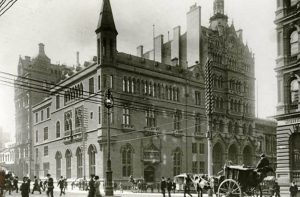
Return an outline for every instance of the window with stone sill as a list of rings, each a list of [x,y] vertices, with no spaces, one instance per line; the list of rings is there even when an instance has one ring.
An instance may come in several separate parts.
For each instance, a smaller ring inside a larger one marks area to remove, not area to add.
[[[290,88],[291,100],[291,104],[297,104],[299,100],[299,84],[297,79],[294,79],[290,84]]]
[[[130,112],[128,107],[124,107],[123,110],[123,123],[122,121],[123,125],[128,126],[130,125]]]
[[[292,32],[290,36],[290,50],[291,56],[298,54],[299,50],[299,38],[298,33],[296,30]]]

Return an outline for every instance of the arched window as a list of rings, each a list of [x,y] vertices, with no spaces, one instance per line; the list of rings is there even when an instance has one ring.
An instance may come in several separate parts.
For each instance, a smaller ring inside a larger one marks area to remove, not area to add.
[[[233,129],[233,126],[231,121],[229,121],[228,126],[228,133],[232,133]]]
[[[253,134],[253,128],[251,124],[250,124],[248,129],[248,133],[251,137]]]
[[[216,143],[218,144],[214,145],[213,150],[213,174],[217,174],[220,170],[222,170],[224,164],[223,159],[223,154],[224,150],[221,145],[220,143]]]
[[[299,51],[298,37],[298,33],[297,31],[293,31],[290,36],[290,51],[291,55],[294,55],[298,53]]]
[[[298,133],[294,133],[296,134],[292,134],[290,138],[290,158],[292,166],[292,170],[295,171],[299,171],[300,169],[300,142],[299,144],[300,138],[300,134]]]
[[[66,160],[66,178],[71,178],[71,160],[72,154],[70,150],[68,149],[66,152],[65,156]]]
[[[61,176],[61,162],[62,156],[61,152],[58,151],[58,153],[57,151],[55,156],[56,162],[56,177],[58,180]]]
[[[299,84],[297,79],[296,79],[294,80],[290,83],[290,85],[291,103],[293,104],[297,104],[299,100]]]
[[[90,145],[88,149],[89,161],[89,174],[94,174],[96,173],[95,168],[96,170],[96,161],[95,156],[97,151],[95,146],[94,145]]]
[[[290,5],[293,6],[297,4],[298,0],[290,0]]]
[[[83,170],[83,163],[82,152],[81,148],[77,148],[76,154],[77,160],[77,178],[82,178],[83,176],[83,172],[82,174]]]
[[[250,146],[246,146],[243,151],[243,164],[250,166],[252,166],[252,150]]]
[[[131,145],[129,144],[126,145],[121,148],[122,165],[122,176],[125,177],[130,177],[128,176],[132,175],[132,159],[133,149]]]
[[[56,138],[59,138],[60,136],[60,123],[61,122],[57,121],[56,126]]]
[[[234,134],[237,134],[235,135],[239,134],[239,126],[237,122],[235,124],[234,130]]]
[[[247,133],[247,131],[246,124],[243,124],[243,134],[246,135]]]
[[[230,161],[234,164],[238,164],[238,158],[237,160],[238,156],[238,151],[236,145],[235,146],[234,144],[230,146],[228,150],[228,157],[229,161]]]
[[[182,152],[180,148],[176,148],[174,152],[173,153],[173,176],[179,175],[181,173],[182,157]]]

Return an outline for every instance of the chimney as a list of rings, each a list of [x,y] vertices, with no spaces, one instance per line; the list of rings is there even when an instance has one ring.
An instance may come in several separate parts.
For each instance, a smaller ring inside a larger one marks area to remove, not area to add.
[[[158,35],[160,36],[155,37],[154,42],[155,47],[154,51],[155,55],[155,61],[160,62],[161,64],[162,60],[162,51],[163,39],[163,35]]]
[[[143,45],[141,45],[137,47],[137,56],[139,57],[143,57]]]
[[[44,45],[45,46],[43,43],[39,43],[39,55],[45,55]]]
[[[30,61],[31,58],[29,56],[25,56],[25,60],[28,61]]]
[[[77,66],[80,66],[79,57],[79,52],[77,50],[76,55],[76,62]]]
[[[196,5],[193,5],[187,15],[187,57],[188,67],[195,65],[195,61],[201,62],[200,57],[200,48],[201,42],[200,44],[201,38],[201,7]]]
[[[182,27],[178,26],[173,29],[173,39],[171,43],[171,62],[173,59],[177,59],[177,63],[178,63],[180,56],[180,40],[181,28]]]
[[[243,30],[242,29],[238,29],[240,30],[236,31],[238,37],[243,43]]]

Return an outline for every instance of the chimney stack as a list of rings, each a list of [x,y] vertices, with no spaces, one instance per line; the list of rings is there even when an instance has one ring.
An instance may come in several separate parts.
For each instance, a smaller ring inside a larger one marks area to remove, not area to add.
[[[39,43],[39,55],[45,55],[44,45],[45,46],[43,43]]]
[[[139,57],[143,57],[143,45],[141,45],[137,47],[137,56]]]
[[[77,50],[76,55],[76,62],[77,66],[80,66],[79,57],[79,52]]]

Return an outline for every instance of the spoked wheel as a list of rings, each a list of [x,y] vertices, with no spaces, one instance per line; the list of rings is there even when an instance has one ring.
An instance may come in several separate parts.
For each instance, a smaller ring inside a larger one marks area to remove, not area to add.
[[[242,193],[240,185],[235,180],[231,179],[225,179],[220,185],[218,189],[218,197],[242,197]]]

